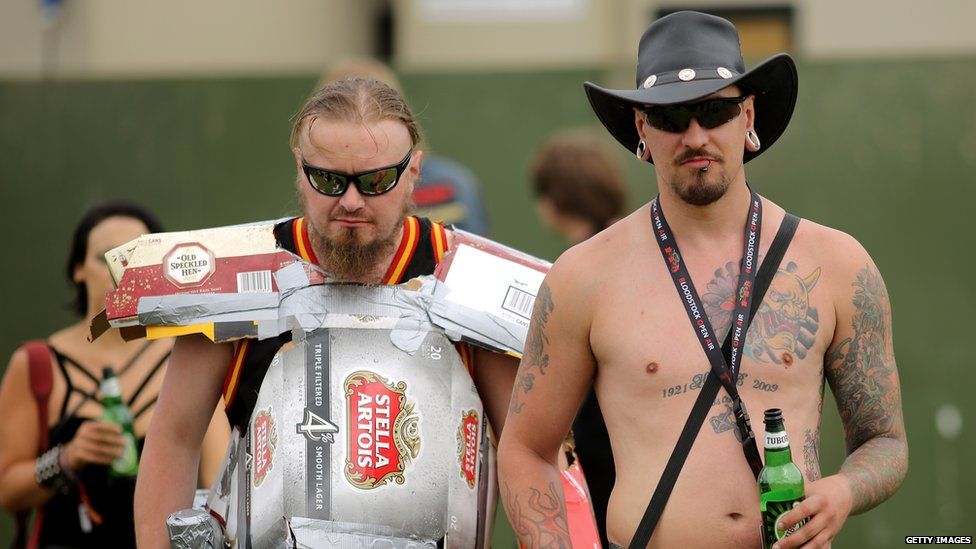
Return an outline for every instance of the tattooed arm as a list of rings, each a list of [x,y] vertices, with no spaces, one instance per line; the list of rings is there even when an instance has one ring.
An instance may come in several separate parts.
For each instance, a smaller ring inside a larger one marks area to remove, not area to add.
[[[908,451],[901,406],[900,388],[893,350],[890,303],[885,285],[876,267],[870,263],[858,271],[853,284],[852,309],[845,319],[838,315],[838,331],[846,329],[828,355],[825,372],[836,400],[844,428],[848,456],[839,472],[850,481],[852,492],[852,515],[867,511],[889,498],[904,480],[908,466]]]
[[[834,339],[825,358],[825,375],[835,397],[844,428],[848,455],[839,473],[810,484],[807,491],[808,499],[782,519],[787,526],[806,516],[812,517],[806,525],[780,543],[781,548],[795,547],[812,538],[816,548],[830,542],[849,515],[865,512],[891,497],[906,477],[908,466],[908,450],[901,405],[900,388],[893,350],[890,303],[884,283],[877,269],[866,253],[860,250],[858,269],[847,277],[850,285],[845,291],[837,291],[843,301],[838,304]]]
[[[539,290],[522,360],[519,368],[499,449],[499,482],[504,505],[513,528],[524,547],[572,547],[557,461],[558,452],[594,374],[595,362],[589,348],[586,292],[579,282],[565,275],[577,271],[571,267],[574,255],[572,250],[557,261]]]

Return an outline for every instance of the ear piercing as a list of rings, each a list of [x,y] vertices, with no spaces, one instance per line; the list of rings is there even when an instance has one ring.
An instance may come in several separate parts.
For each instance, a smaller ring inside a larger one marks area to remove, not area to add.
[[[646,145],[644,140],[639,140],[635,153],[638,159],[643,160],[646,152]]]
[[[758,150],[761,146],[761,144],[758,136],[753,130],[748,130],[746,133],[746,137],[749,142],[754,148]]]

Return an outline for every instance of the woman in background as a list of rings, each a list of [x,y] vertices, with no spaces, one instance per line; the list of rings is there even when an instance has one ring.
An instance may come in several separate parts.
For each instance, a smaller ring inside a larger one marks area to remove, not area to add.
[[[111,478],[108,465],[122,454],[123,440],[119,425],[99,420],[103,412],[99,390],[103,369],[111,366],[119,378],[123,400],[132,412],[139,451],[161,386],[173,341],[123,340],[117,330],[110,330],[94,341],[88,342],[90,320],[104,308],[106,295],[114,286],[103,253],[147,233],[163,231],[156,217],[141,207],[127,202],[110,202],[90,208],[75,228],[65,272],[77,291],[71,307],[81,320],[51,335],[39,346],[52,371],[52,385],[47,408],[48,425],[38,426],[38,406],[31,386],[29,352],[21,346],[10,359],[0,388],[0,503],[11,514],[37,508],[40,512],[30,539],[40,547],[135,547],[132,505],[136,478]],[[209,431],[200,466],[200,484],[208,487],[217,474],[230,433],[223,412],[216,414]],[[48,429],[49,448],[39,457],[40,428]]]

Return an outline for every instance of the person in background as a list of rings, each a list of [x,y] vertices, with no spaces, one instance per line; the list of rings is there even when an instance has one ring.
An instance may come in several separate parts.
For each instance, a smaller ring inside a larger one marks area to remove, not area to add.
[[[466,167],[454,160],[427,152],[418,181],[413,192],[414,214],[439,222],[452,225],[459,229],[485,236],[491,231],[476,176]],[[317,90],[329,83],[351,77],[367,78],[383,82],[402,94],[403,90],[396,76],[385,64],[371,58],[351,58],[337,63],[325,73],[316,85]]]
[[[544,225],[561,236],[571,245],[578,244],[610,226],[624,214],[627,203],[627,188],[620,165],[613,153],[602,141],[583,131],[575,130],[556,133],[547,139],[536,151],[531,168],[531,183],[537,212]]]
[[[89,323],[105,306],[106,293],[115,288],[103,254],[143,234],[163,231],[160,223],[151,212],[128,202],[107,202],[87,210],[74,232],[65,271],[76,292],[70,307],[81,319],[35,344],[50,367],[52,383],[47,409],[48,425],[38,425],[40,414],[31,381],[32,374],[29,353],[23,345],[12,354],[0,388],[0,505],[12,514],[38,509],[31,537],[38,547],[135,547],[134,525],[132,509],[135,478],[110,478],[108,466],[119,456],[124,445],[119,425],[99,420],[102,415],[99,387],[104,367],[112,367],[120,380],[123,399],[132,412],[139,449],[148,429],[173,344],[171,340],[126,341],[114,330],[89,343]],[[203,448],[199,472],[199,484],[208,486],[217,475],[229,435],[229,427],[222,414],[215,414]],[[49,448],[39,457],[40,429],[48,429]]]
[[[532,188],[537,212],[544,225],[564,238],[569,245],[576,245],[610,226],[622,216],[627,205],[627,189],[619,163],[611,150],[600,140],[582,131],[561,131],[549,137],[536,151],[530,170]],[[592,386],[573,423],[575,449],[586,478],[602,544],[607,547],[606,520],[607,506],[615,479],[613,456],[607,431],[596,395]]]

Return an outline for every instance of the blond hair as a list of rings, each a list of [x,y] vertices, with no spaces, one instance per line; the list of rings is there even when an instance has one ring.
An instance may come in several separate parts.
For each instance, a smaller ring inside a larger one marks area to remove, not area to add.
[[[365,125],[387,120],[399,121],[405,125],[409,133],[413,146],[417,146],[422,140],[420,129],[414,117],[401,94],[385,83],[377,80],[358,77],[352,77],[328,83],[311,95],[293,119],[290,142],[292,148],[297,147],[301,132],[309,129],[314,121],[320,118],[328,121],[357,123]]]

